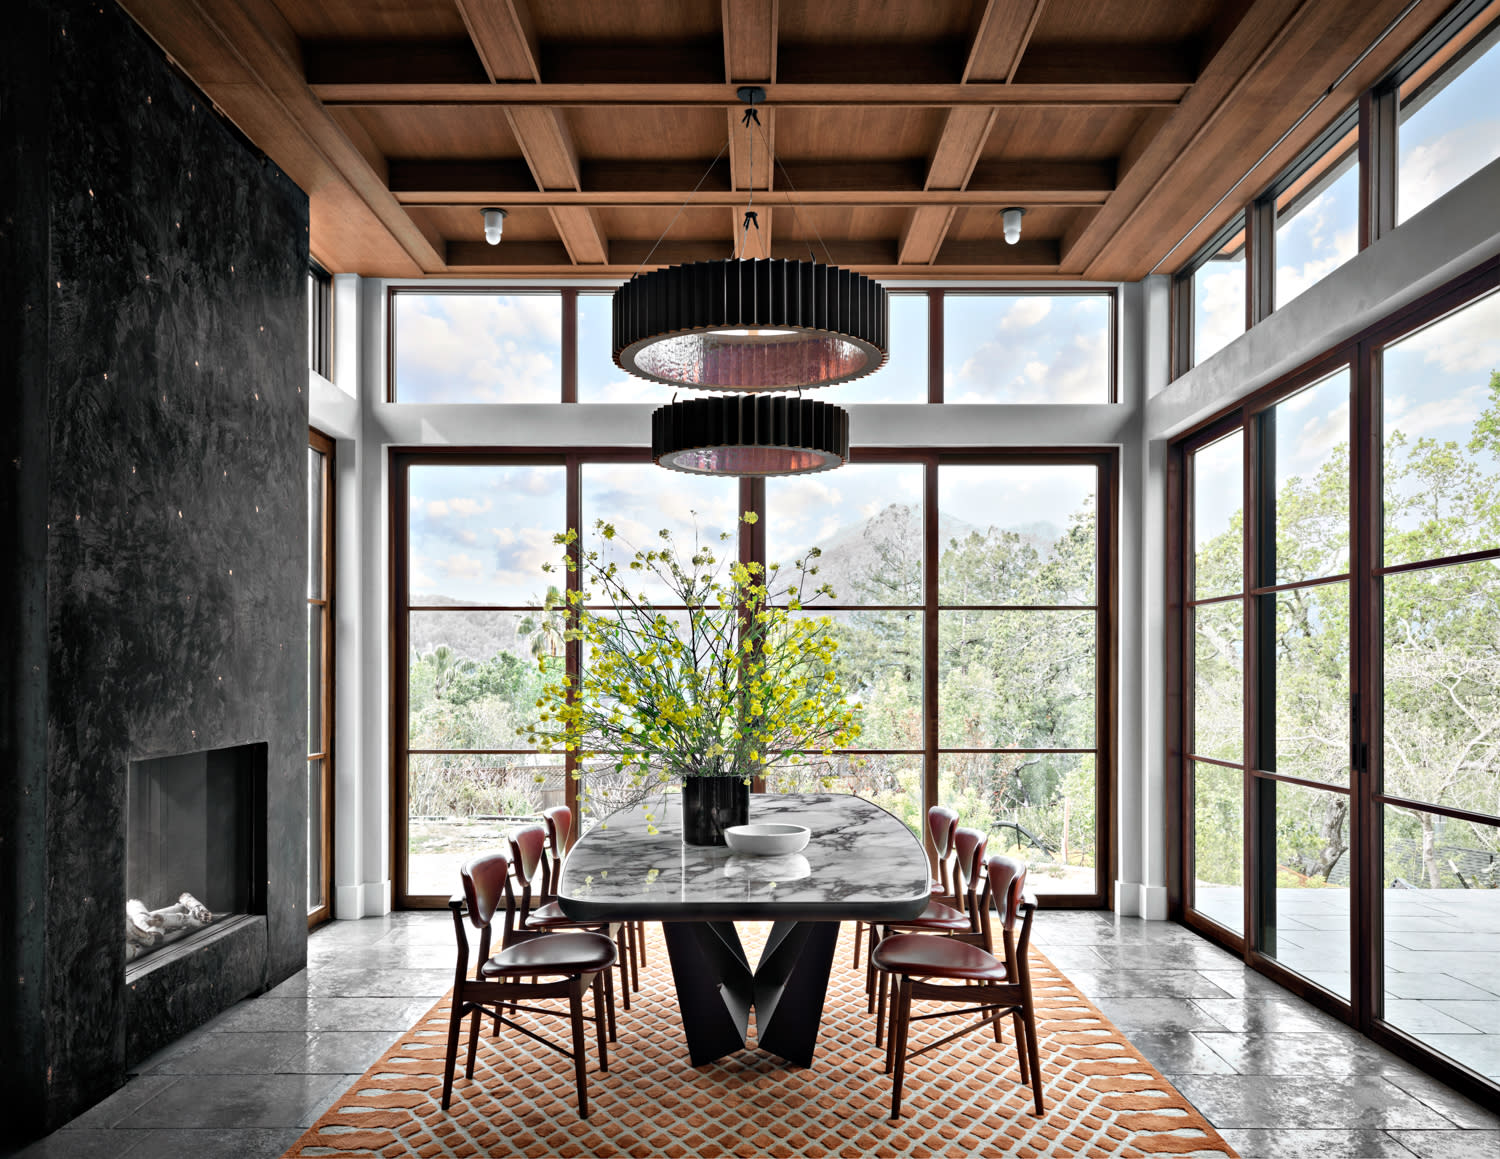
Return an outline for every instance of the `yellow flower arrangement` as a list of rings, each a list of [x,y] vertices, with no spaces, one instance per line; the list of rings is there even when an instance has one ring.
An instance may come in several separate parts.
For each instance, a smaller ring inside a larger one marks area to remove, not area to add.
[[[517,731],[543,752],[573,752],[581,799],[595,797],[581,771],[617,773],[604,813],[647,801],[669,783],[694,776],[756,776],[780,766],[816,762],[853,743],[860,733],[857,708],[847,700],[835,663],[838,644],[829,618],[800,614],[806,602],[834,594],[826,584],[813,587],[820,549],[813,548],[786,569],[720,558],[711,547],[696,543],[687,559],[680,558],[670,531],[660,531],[660,545],[641,551],[624,544],[611,524],[601,520],[593,526],[600,546],[585,550],[575,529],[554,537],[575,580],[554,601],[566,614],[565,640],[578,642],[582,670],[575,685],[566,673],[555,672],[537,702],[538,718]],[[648,574],[666,585],[676,610],[662,611],[632,585]],[[613,542],[634,553],[623,565],[615,557]],[[741,521],[754,524],[756,513],[746,512]]]

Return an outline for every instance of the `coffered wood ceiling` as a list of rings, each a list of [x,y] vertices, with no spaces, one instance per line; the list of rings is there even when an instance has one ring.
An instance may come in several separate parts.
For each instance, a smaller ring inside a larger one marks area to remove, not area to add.
[[[1169,272],[1338,115],[1441,15],[1450,0],[885,0],[121,0],[122,5],[240,128],[311,195],[311,251],[330,271],[389,276],[623,277],[651,265],[729,257],[751,192],[758,217],[746,256],[812,257],[883,277],[1136,279],[1157,268]],[[1403,20],[1217,213],[1214,204],[1411,4]],[[746,136],[735,88],[764,85],[763,138]],[[492,204],[510,210],[501,246],[484,243],[480,208]],[[999,214],[1011,204],[1027,209],[1021,242],[1005,244]]]

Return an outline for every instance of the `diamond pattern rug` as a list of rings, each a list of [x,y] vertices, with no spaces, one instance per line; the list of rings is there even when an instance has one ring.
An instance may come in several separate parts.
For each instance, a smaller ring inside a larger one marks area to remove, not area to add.
[[[689,1064],[660,925],[648,925],[648,961],[629,1013],[619,1010],[618,1043],[610,1046],[608,1074],[599,1073],[590,1028],[589,1120],[577,1118],[571,1062],[518,1036],[482,1039],[473,1080],[463,1079],[463,1045],[449,1113],[439,1106],[449,1004],[441,1000],[304,1134],[287,1156],[506,1156],[829,1157],[1056,1156],[1122,1159],[1154,1155],[1222,1157],[1236,1154],[1190,1104],[1044,956],[1032,951],[1046,1116],[1035,1116],[1029,1088],[1021,1085],[1009,1019],[1003,1046],[982,1030],[910,1062],[900,1121],[889,1121],[890,1084],[865,1006],[863,971],[851,967],[853,925],[845,924],[834,963],[815,1063],[801,1070],[751,1048],[699,1070]],[[938,1019],[912,1026],[912,1047],[940,1037],[961,1025],[958,1019]],[[743,923],[740,932],[753,962],[770,927]],[[567,1034],[566,1019],[536,1019],[536,1030],[555,1039]]]

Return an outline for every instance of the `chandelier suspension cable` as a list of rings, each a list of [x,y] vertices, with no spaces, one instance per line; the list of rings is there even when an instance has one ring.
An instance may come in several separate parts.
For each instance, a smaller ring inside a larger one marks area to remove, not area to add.
[[[759,231],[758,217],[753,210],[754,184],[754,135],[750,128],[752,119],[757,126],[761,125],[755,105],[749,105],[743,114],[742,123],[747,128],[747,156],[749,197],[740,232],[739,244],[735,256],[743,260],[748,244],[748,235],[751,224]]]
[[[766,136],[764,127],[756,117],[755,122],[765,143],[774,168],[779,168],[791,194],[797,196],[797,191],[783,163],[773,152],[769,140]],[[835,264],[816,224],[809,218],[808,224],[824,252],[827,263],[831,266]],[[794,221],[800,220],[797,203],[793,198],[789,196],[788,201],[793,213]],[[809,257],[815,262],[816,258],[811,242],[808,242]]]
[[[691,200],[697,193],[729,146],[730,142],[727,136],[725,143],[710,163],[697,183],[671,219],[636,270],[633,277],[641,273]]]

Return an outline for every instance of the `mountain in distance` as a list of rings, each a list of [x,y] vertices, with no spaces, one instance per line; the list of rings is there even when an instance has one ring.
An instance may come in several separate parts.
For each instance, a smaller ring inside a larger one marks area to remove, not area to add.
[[[821,544],[823,554],[815,563],[819,570],[811,586],[827,583],[834,589],[837,603],[900,603],[920,601],[920,588],[913,578],[920,574],[922,532],[919,511],[914,505],[892,503],[874,515],[841,528]],[[993,530],[1015,533],[1026,544],[1034,547],[1043,559],[1050,558],[1064,530],[1047,520],[1007,527],[981,526],[939,511],[938,524],[940,552],[946,550],[953,540],[965,538],[971,533],[986,534]],[[878,583],[877,578],[894,572],[912,577],[905,595]]]
[[[823,554],[815,563],[819,573],[811,579],[809,590],[825,583],[832,586],[840,603],[870,602],[895,604],[920,601],[920,587],[913,578],[920,575],[922,540],[919,512],[911,505],[891,504],[876,514],[839,529],[821,545]],[[503,651],[529,659],[533,639],[518,632],[523,613],[506,612],[458,611],[466,601],[436,593],[414,593],[411,598],[412,605],[455,606],[455,612],[411,612],[407,644],[416,656],[427,655],[440,645],[447,645],[460,660],[483,661]],[[1018,534],[1023,542],[1035,548],[1043,559],[1050,558],[1064,530],[1047,520],[989,529],[939,512],[940,549],[946,549],[952,540],[995,529]],[[876,578],[893,574],[910,577],[903,593],[897,586],[883,589]]]

